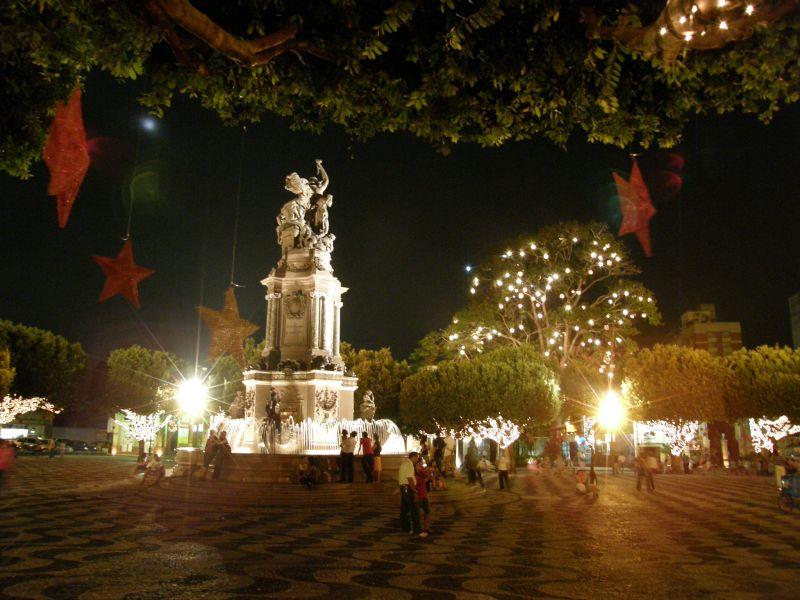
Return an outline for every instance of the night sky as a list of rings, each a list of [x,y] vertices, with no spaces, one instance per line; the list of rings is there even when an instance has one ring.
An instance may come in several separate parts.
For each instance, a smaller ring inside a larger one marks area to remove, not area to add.
[[[81,342],[90,355],[103,359],[110,350],[135,343],[155,347],[157,343],[192,362],[197,348],[197,304],[220,308],[229,282],[239,168],[242,176],[236,274],[241,315],[263,326],[265,315],[264,289],[259,282],[280,257],[274,234],[275,215],[290,195],[282,189],[284,176],[293,171],[312,176],[315,158],[323,158],[332,182],[331,228],[337,237],[333,261],[335,273],[350,291],[344,296],[342,338],[359,347],[389,346],[403,358],[429,330],[442,327],[467,300],[466,264],[479,264],[486,254],[504,248],[504,242],[560,220],[602,220],[617,228],[619,217],[611,171],[629,172],[631,159],[625,150],[575,140],[565,151],[543,140],[486,149],[470,145],[454,147],[451,156],[442,156],[424,142],[405,135],[383,136],[361,144],[333,126],[322,136],[292,131],[278,118],[247,127],[242,161],[240,130],[223,127],[216,115],[187,100],[179,100],[150,133],[139,126],[145,113],[136,103],[137,88],[97,76],[84,89],[84,119],[89,137],[102,137],[102,155],[90,169],[65,231],[57,228],[55,200],[46,195],[47,175],[42,163],[27,182],[0,175],[1,261],[0,317],[45,328]],[[766,127],[750,116],[699,119],[687,126],[684,145],[670,151],[685,158],[682,190],[671,197],[659,184],[665,152],[649,150],[640,160],[659,212],[652,221],[653,258],[644,259],[633,236],[625,237],[663,311],[665,323],[647,339],[665,338],[677,329],[681,312],[701,302],[715,303],[720,320],[741,320],[745,345],[791,343],[787,298],[800,289],[800,154],[797,150],[800,108],[794,105]],[[135,195],[132,234],[136,262],[157,271],[140,285],[141,312],[134,311],[120,296],[98,304],[104,278],[90,255],[117,256],[127,224],[126,197]],[[201,328],[200,353],[204,357],[209,335]]]

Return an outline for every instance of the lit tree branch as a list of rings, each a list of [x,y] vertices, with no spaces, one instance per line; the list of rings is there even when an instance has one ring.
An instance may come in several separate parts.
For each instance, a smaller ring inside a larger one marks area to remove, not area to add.
[[[28,398],[24,398],[16,396],[5,396],[0,404],[0,425],[13,422],[18,415],[24,414],[40,410],[48,411],[57,414],[61,412],[61,409],[57,409],[53,404],[49,403],[46,399],[38,397]]]

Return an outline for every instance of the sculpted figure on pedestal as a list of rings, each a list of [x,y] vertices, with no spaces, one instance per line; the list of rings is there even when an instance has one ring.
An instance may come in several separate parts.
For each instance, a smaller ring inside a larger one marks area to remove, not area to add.
[[[360,418],[366,421],[370,421],[374,420],[376,407],[373,391],[367,390],[364,394],[360,407]]]

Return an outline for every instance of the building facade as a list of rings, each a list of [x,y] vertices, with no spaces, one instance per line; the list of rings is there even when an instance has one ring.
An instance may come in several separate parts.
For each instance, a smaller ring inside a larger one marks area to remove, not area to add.
[[[726,356],[742,347],[741,326],[738,321],[717,321],[715,306],[711,304],[701,304],[697,309],[684,312],[681,319],[680,345],[687,346],[704,350],[715,356]]]

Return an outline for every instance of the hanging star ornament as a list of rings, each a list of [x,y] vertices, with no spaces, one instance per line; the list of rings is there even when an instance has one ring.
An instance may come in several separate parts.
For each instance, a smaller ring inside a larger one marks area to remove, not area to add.
[[[152,275],[155,271],[135,264],[133,256],[131,240],[127,239],[116,259],[94,255],[93,260],[99,265],[106,277],[106,280],[98,302],[102,302],[118,294],[127,299],[134,307],[139,308],[138,284],[146,278]]]
[[[71,210],[89,166],[90,161],[81,110],[81,91],[77,88],[72,94],[67,104],[57,103],[55,116],[51,124],[44,151],[44,160],[50,172],[50,181],[48,187],[48,195],[56,196],[59,228],[64,228],[67,223]]]
[[[620,207],[623,218],[618,234],[620,236],[631,233],[635,233],[647,257],[652,256],[650,238],[649,221],[655,215],[656,210],[651,201],[649,191],[644,181],[637,162],[634,158],[630,179],[626,181],[616,173],[612,173],[620,200]]]
[[[198,312],[206,325],[211,331],[212,336],[208,354],[210,360],[214,360],[226,352],[236,360],[240,365],[244,365],[245,361],[243,346],[245,339],[257,330],[259,327],[240,317],[233,286],[226,291],[224,307],[220,312],[202,306],[198,307]]]

